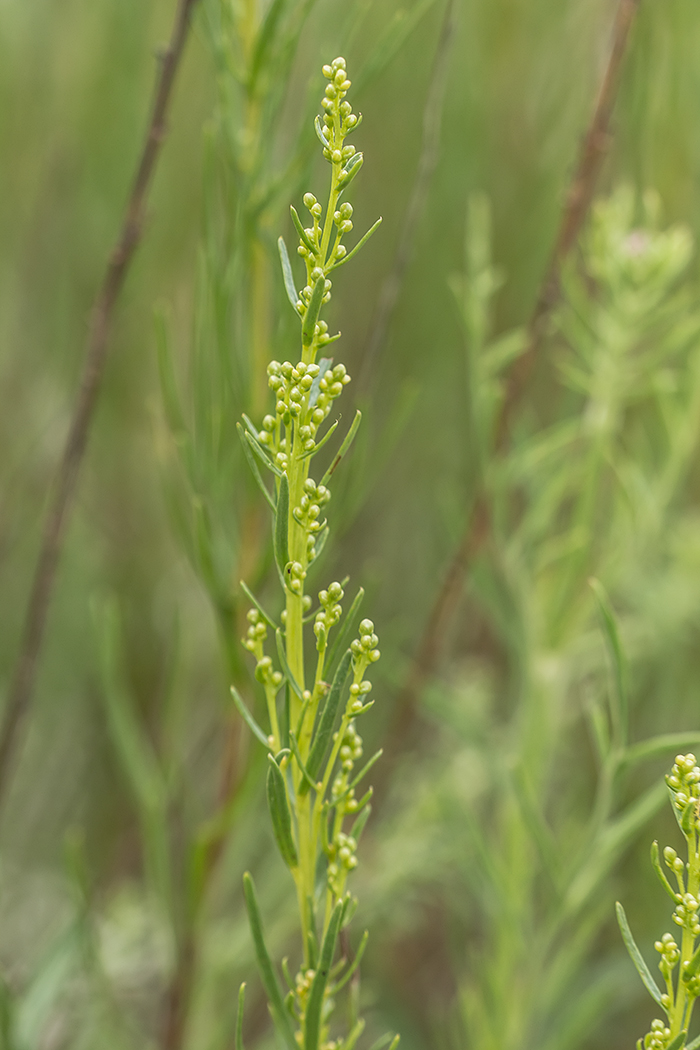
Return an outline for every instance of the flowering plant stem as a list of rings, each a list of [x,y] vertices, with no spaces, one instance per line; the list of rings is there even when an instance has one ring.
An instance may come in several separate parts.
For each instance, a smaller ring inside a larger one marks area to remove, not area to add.
[[[357,775],[353,770],[363,751],[355,720],[372,706],[365,672],[380,656],[373,622],[362,619],[358,635],[347,649],[345,644],[362,596],[361,590],[341,624],[345,584],[335,581],[318,593],[318,608],[311,613],[312,599],[306,592],[306,576],[320,554],[329,533],[322,515],[331,495],[328,484],[359,426],[360,412],[319,483],[311,475],[312,460],[336,428],[337,422],[319,434],[334,403],[350,380],[345,367],[319,355],[336,339],[319,315],[332,296],[330,274],[352,257],[376,228],[377,222],[349,253],[342,240],[353,229],[351,204],[340,200],[362,166],[363,158],[345,139],[361,123],[345,97],[350,86],[342,57],[322,69],[328,82],[323,100],[324,119],[316,118],[316,130],[332,172],[326,209],[308,192],[303,199],[312,224],[305,229],[294,207],[290,211],[300,239],[298,252],[306,263],[306,285],[297,293],[287,248],[280,237],[279,246],[285,288],[300,325],[300,358],[297,363],[271,361],[267,380],[276,400],[274,414],[265,415],[259,428],[246,417],[241,437],[273,515],[274,556],[285,602],[279,627],[255,598],[244,646],[256,659],[255,676],[264,689],[270,732],[265,735],[234,692],[236,703],[254,733],[268,748],[267,796],[276,842],[296,885],[301,939],[299,970],[294,979],[284,966],[288,989],[284,997],[266,947],[252,878],[245,876],[246,899],[259,963],[277,1030],[289,1047],[302,1046],[307,1050],[353,1047],[364,1027],[351,1002],[351,1029],[341,1041],[329,1038],[334,998],[355,970],[365,938],[354,962],[335,958],[341,929],[348,924],[357,904],[345,887],[349,873],[357,866],[356,846],[369,813],[371,788],[358,800],[354,790],[379,755],[375,755]],[[305,664],[305,625],[311,621],[315,638],[315,668],[311,677]],[[277,663],[264,651],[271,629],[275,636]],[[259,471],[259,463],[274,476],[274,493],[269,490]]]

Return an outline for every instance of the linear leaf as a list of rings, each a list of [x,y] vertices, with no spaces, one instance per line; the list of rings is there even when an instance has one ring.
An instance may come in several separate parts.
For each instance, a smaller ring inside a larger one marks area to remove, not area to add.
[[[365,930],[362,937],[354,959],[343,976],[338,982],[334,984],[333,989],[334,994],[347,984],[359,966],[367,944],[369,936],[369,932]]]
[[[627,729],[628,687],[627,683],[628,675],[625,656],[620,639],[616,617],[609,600],[607,593],[599,580],[592,578],[589,582],[597,601],[602,620],[607,643],[615,674],[615,702],[611,704],[611,718],[615,743],[620,747],[625,747]]]
[[[289,487],[287,475],[283,473],[280,478],[275,517],[275,525],[274,540],[275,556],[280,573],[285,578],[286,568],[289,561],[288,536],[289,516]]]
[[[252,452],[244,431],[240,424],[237,424],[237,429],[242,442],[244,453],[252,473],[260,489],[272,511],[275,512],[275,503],[271,494],[264,483],[257,464],[255,457]]]
[[[352,444],[360,424],[362,416],[361,411],[357,410],[353,421],[345,438],[331,464],[321,480],[320,485],[326,486],[340,462],[347,452]]]
[[[321,357],[318,362],[319,371],[314,379],[309,392],[309,407],[313,407],[317,403],[320,392],[320,385],[321,379],[325,376],[325,372],[330,369],[333,363],[333,358]]]
[[[290,212],[294,226],[301,240],[306,248],[311,252],[316,253],[317,249],[316,247],[307,234],[305,229],[297,212],[293,205],[290,205]]]
[[[253,604],[262,617],[265,622],[275,631],[279,629],[277,625],[272,618],[268,615],[263,607],[255,596],[242,579],[239,583],[244,593]]]
[[[237,708],[242,717],[256,738],[270,751],[270,745],[269,740],[262,729],[254,719],[234,685],[230,685],[230,689],[232,697]]]
[[[244,1050],[242,1034],[245,993],[246,985],[244,981],[240,986],[239,991],[235,1041],[235,1050]]]
[[[325,279],[323,274],[315,283],[304,317],[302,325],[302,343],[304,347],[311,346],[313,341],[315,328],[320,312],[325,292]]]
[[[292,690],[299,699],[303,701],[303,690],[300,684],[298,683],[289,666],[286,655],[281,632],[278,628],[276,634],[276,640],[278,655],[283,671]]]
[[[287,1046],[287,1050],[299,1050],[284,1003],[278,977],[274,969],[265,943],[261,918],[252,877],[247,871],[243,877],[245,899],[258,965],[275,1023]]]
[[[620,902],[616,902],[616,913],[623,940],[634,965],[638,972],[642,981],[652,997],[658,1004],[662,1006],[661,993],[652,975],[637,946],[630,929],[623,906]]]
[[[658,841],[655,840],[652,844],[651,851],[651,860],[655,871],[662,885],[676,905],[679,901],[679,897],[678,892],[674,891],[665,874],[661,866],[659,856],[659,850]]]
[[[345,685],[350,673],[352,654],[349,648],[338,667],[321,715],[306,766],[310,777],[313,782],[317,779],[330,742]],[[305,794],[308,789],[302,783],[299,794]]]
[[[283,236],[278,237],[278,247],[286,293],[295,313],[298,313],[297,303],[299,299],[297,291],[294,284],[293,274],[287,248]]]
[[[311,778],[301,756],[295,734],[290,731],[290,746],[298,765],[304,779],[307,783],[309,787],[316,789],[317,785]]]
[[[354,618],[360,606],[364,596],[364,589],[360,587],[347,613],[337,636],[327,656],[327,667],[332,670],[337,655],[345,646],[346,639],[352,629]]]
[[[256,437],[248,430],[244,430],[245,439],[248,443],[262,464],[279,478],[283,472],[276,466],[267,452],[263,448]]]
[[[300,458],[302,459],[310,457],[316,454],[327,443],[339,424],[339,420],[336,420],[330,427],[326,434],[323,437],[313,448],[303,453]]]
[[[292,825],[284,776],[272,754],[268,755],[269,764],[266,787],[268,804],[272,821],[275,839],[285,862],[290,868],[298,867],[298,857],[292,834]]]
[[[666,1050],[681,1050],[684,1046],[687,1035],[687,1031],[685,1030],[679,1033],[667,1046]]]
[[[372,226],[363,236],[357,244],[344,256],[330,267],[329,272],[338,268],[346,263],[357,254],[370,238],[382,222],[382,217],[379,217]]]
[[[334,955],[344,907],[344,901],[338,901],[333,911],[324,940],[317,969],[312,983],[306,1010],[305,1025],[305,1050],[318,1050],[321,1026],[321,1017],[325,991]]]

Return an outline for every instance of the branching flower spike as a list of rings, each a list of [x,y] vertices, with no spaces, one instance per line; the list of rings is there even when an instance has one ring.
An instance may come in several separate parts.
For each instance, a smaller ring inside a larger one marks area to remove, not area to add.
[[[662,885],[675,904],[672,920],[676,928],[675,933],[667,932],[654,944],[660,958],[658,966],[663,979],[664,991],[660,990],[632,936],[621,904],[617,904],[618,919],[625,944],[645,986],[665,1014],[665,1019],[653,1019],[649,1033],[636,1044],[639,1050],[699,1050],[700,1037],[686,1043],[694,1004],[700,993],[700,918],[698,914],[700,907],[700,768],[693,754],[677,755],[670,774],[666,778],[674,814],[687,845],[688,861],[684,861],[670,845],[663,849],[663,860],[668,876],[661,864],[657,841],[652,844],[652,863]]]
[[[339,956],[340,931],[349,923],[357,905],[347,888],[348,877],[357,865],[357,846],[370,809],[371,790],[359,786],[378,754],[357,769],[364,749],[356,721],[372,707],[367,669],[381,657],[372,620],[361,620],[356,639],[347,645],[362,595],[361,589],[343,618],[344,584],[336,581],[319,591],[316,610],[306,588],[307,575],[328,538],[327,512],[332,474],[351,443],[360,421],[359,413],[319,481],[309,474],[314,458],[334,432],[337,422],[323,428],[335,403],[351,379],[344,367],[319,353],[340,336],[330,334],[321,314],[332,295],[331,273],[351,258],[376,228],[377,222],[349,251],[343,242],[353,229],[353,205],[341,199],[362,167],[363,158],[346,139],[361,123],[346,98],[350,86],[344,58],[322,68],[327,83],[316,130],[332,172],[326,208],[309,192],[302,199],[311,221],[305,228],[295,208],[290,209],[306,270],[305,287],[297,291],[289,255],[282,237],[279,246],[285,288],[300,322],[300,358],[296,363],[271,361],[267,378],[276,403],[259,428],[245,417],[244,447],[274,515],[273,539],[275,560],[284,598],[279,627],[254,597],[244,646],[255,658],[255,677],[264,690],[269,720],[269,734],[259,727],[234,689],[235,702],[255,736],[268,747],[267,795],[276,843],[296,885],[301,937],[297,976],[285,969],[288,987],[284,993],[265,945],[260,914],[251,877],[245,879],[246,901],[261,974],[278,1034],[290,1050],[351,1050],[362,1033],[363,1023],[354,1013],[357,996],[350,996],[350,1024],[345,1034],[334,1032],[333,1011],[337,995],[354,973],[367,937],[362,940],[354,960]],[[315,667],[311,675],[305,663],[305,626],[315,641]],[[272,475],[274,491],[264,482],[260,464]]]

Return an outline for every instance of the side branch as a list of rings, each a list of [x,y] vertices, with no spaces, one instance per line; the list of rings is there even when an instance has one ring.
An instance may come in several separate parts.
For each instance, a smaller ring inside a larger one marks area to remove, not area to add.
[[[495,428],[495,448],[502,452],[507,445],[513,416],[519,404],[545,335],[550,317],[560,298],[563,264],[577,240],[588,214],[601,168],[611,144],[610,122],[619,88],[621,68],[640,0],[620,0],[614,25],[611,50],[590,124],[583,140],[577,164],[569,186],[554,248],[528,326],[528,347],[512,367],[507,380],[505,394]],[[417,700],[424,685],[436,669],[441,654],[443,637],[456,611],[468,570],[490,533],[490,509],[482,481],[464,533],[453,556],[433,605],[406,680],[397,702],[398,737],[405,736],[414,717]]]
[[[51,494],[24,622],[17,661],[9,689],[0,730],[0,806],[6,794],[15,753],[19,745],[20,731],[31,703],[50,602],[67,525],[103,375],[115,306],[136,249],[142,237],[147,196],[166,131],[166,120],[174,82],[187,38],[192,12],[197,0],[179,0],[170,44],[162,56],[151,118],[119,235],[94,302],[80,385],[69,430]]]

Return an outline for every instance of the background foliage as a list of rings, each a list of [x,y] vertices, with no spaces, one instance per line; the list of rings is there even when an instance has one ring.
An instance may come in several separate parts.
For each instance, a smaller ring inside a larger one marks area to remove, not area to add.
[[[371,942],[363,966],[363,994],[371,1033],[396,1028],[407,1046],[623,1048],[649,1027],[648,1005],[614,927],[614,899],[621,896],[640,945],[660,935],[664,904],[647,863],[648,841],[673,835],[657,784],[675,751],[625,752],[657,734],[696,733],[700,588],[697,497],[698,357],[697,250],[700,180],[700,26],[692,0],[643,0],[627,58],[600,195],[614,203],[598,207],[567,274],[565,296],[515,424],[510,456],[493,463],[487,418],[505,362],[499,338],[526,325],[555,235],[567,181],[604,65],[614,11],[601,0],[457,0],[441,120],[439,152],[387,339],[367,357],[379,296],[401,238],[424,139],[423,116],[445,13],[442,3],[288,3],[273,31],[256,5],[203,0],[177,91],[147,235],[121,301],[111,360],[61,571],[28,735],[0,829],[0,963],[4,986],[1,1031],[8,1050],[41,1047],[232,1047],[237,983],[251,978],[248,1046],[270,1041],[242,906],[241,873],[254,870],[279,956],[293,920],[288,890],[267,829],[260,760],[227,700],[230,678],[245,686],[240,577],[264,591],[269,572],[264,517],[234,430],[240,413],[264,407],[258,364],[291,344],[276,256],[276,235],[290,232],[287,205],[318,178],[309,129],[323,62],[340,53],[348,59],[366,161],[355,199],[358,229],[382,214],[385,221],[356,266],[338,274],[332,312],[365,422],[334,503],[335,543],[328,574],[363,582],[382,640],[372,732],[389,753],[356,879]],[[147,117],[156,55],[173,15],[166,0],[4,1],[0,3],[0,335],[3,414],[0,420],[0,667],[11,675],[46,494],[72,405],[94,285],[116,232]],[[463,529],[481,470],[496,506],[492,539],[476,564],[412,732],[396,699],[446,565]],[[587,577],[598,576],[616,614],[609,627]],[[627,656],[615,663],[615,622]],[[173,997],[184,1012],[169,1029]]]

